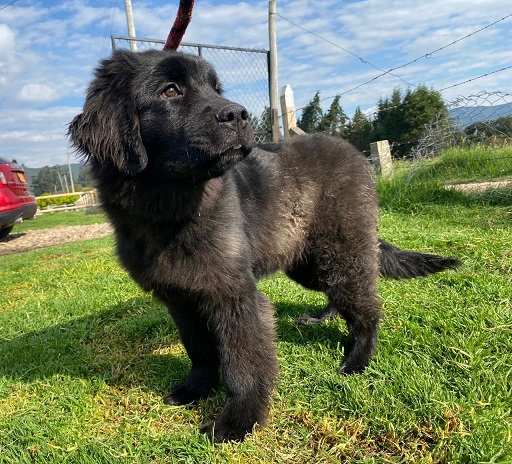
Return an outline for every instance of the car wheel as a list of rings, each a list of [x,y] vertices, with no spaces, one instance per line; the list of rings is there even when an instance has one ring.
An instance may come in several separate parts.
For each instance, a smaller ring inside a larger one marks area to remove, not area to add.
[[[0,240],[6,238],[12,230],[14,226],[13,225],[0,229]]]

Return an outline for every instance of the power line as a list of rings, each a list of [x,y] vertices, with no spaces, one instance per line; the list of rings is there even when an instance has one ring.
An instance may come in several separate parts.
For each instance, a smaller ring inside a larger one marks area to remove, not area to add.
[[[439,92],[456,87],[463,84],[471,82],[490,75],[507,70],[512,68],[512,65],[511,65],[488,73],[475,77],[459,83],[448,86],[439,90]]]
[[[406,84],[410,86],[416,86],[406,81],[400,76],[395,74],[391,74],[390,71],[386,71],[378,67],[364,58],[337,44],[325,38],[314,32],[309,30],[290,20],[277,13],[276,12],[276,16],[277,16],[298,28],[341,50],[353,56],[363,63],[368,65],[379,71],[384,73],[388,73],[395,77],[399,78],[401,80]]]
[[[406,83],[400,76],[392,75],[392,71],[406,67],[418,61],[423,58],[430,58],[433,54],[445,49],[462,41],[507,19],[512,17],[512,13],[511,13],[483,27],[432,51],[420,56],[409,62],[382,72],[382,73],[346,91],[336,95],[343,96],[366,85],[367,85],[385,75],[389,74],[399,78]],[[355,54],[323,38],[317,34],[310,31],[278,15],[283,19],[311,34],[329,43],[358,58],[363,62],[368,64],[377,69],[377,67]],[[438,91],[441,91],[467,83],[487,76],[493,74],[512,68],[512,65],[499,70],[493,71],[451,86],[446,87]],[[321,98],[320,101],[323,101],[335,98],[335,96]],[[296,111],[297,111],[304,108],[297,108]],[[416,87],[416,85],[408,84]]]
[[[512,13],[511,13],[469,34],[456,40],[441,47],[430,52],[420,56],[413,60],[409,62],[394,68],[391,68],[388,72],[403,68],[412,64],[418,61],[423,58],[430,58],[433,54],[445,49],[462,41],[490,27],[495,25],[500,22],[512,17]]]
[[[8,4],[1,7],[0,6],[0,11],[1,11],[6,8],[16,3],[18,3],[16,2],[20,0],[13,0],[12,2]]]

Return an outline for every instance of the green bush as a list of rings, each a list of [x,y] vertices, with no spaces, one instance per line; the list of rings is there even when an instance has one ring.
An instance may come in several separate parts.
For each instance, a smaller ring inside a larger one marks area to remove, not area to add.
[[[79,195],[70,195],[66,196],[50,198],[38,198],[36,201],[39,208],[42,209],[50,207],[56,207],[72,205],[79,199]],[[44,194],[41,196],[48,196],[51,194]]]

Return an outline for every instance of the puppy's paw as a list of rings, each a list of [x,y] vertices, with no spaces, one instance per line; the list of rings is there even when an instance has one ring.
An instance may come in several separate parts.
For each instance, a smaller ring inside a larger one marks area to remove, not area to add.
[[[345,376],[357,374],[361,373],[365,370],[365,366],[362,366],[350,364],[348,365],[344,363],[340,368],[338,371],[339,375]]]
[[[363,372],[366,368],[369,362],[369,356],[363,356],[359,357],[354,355],[352,351],[350,351],[345,360],[338,371],[340,375],[349,376],[347,375],[359,374]]]
[[[200,432],[204,434],[211,439],[216,443],[231,441],[243,441],[247,433],[248,433],[252,430],[252,426],[250,429],[244,428],[239,428],[231,426],[222,422],[210,422],[205,424],[200,427]]]
[[[194,389],[190,388],[190,386],[185,383],[175,385],[173,389],[164,397],[164,403],[171,405],[192,405],[196,403],[201,399],[206,398],[209,394],[206,392],[200,392]]]
[[[302,325],[317,324],[325,322],[336,318],[339,314],[335,306],[330,304],[325,307],[323,311],[318,314],[313,316],[306,314],[301,317],[297,320],[297,324]]]
[[[298,319],[297,322],[298,325],[308,325],[319,324],[324,322],[324,320],[319,317],[313,316],[312,316],[305,314]]]

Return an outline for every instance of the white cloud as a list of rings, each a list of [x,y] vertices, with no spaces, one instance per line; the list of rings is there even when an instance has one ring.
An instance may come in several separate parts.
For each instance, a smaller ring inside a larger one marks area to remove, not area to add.
[[[45,84],[29,84],[22,87],[18,94],[18,99],[21,101],[37,103],[47,103],[58,99],[59,96],[57,91],[53,88]]]
[[[4,24],[0,24],[0,62],[5,63],[12,61],[16,48],[16,35],[14,31]]]

